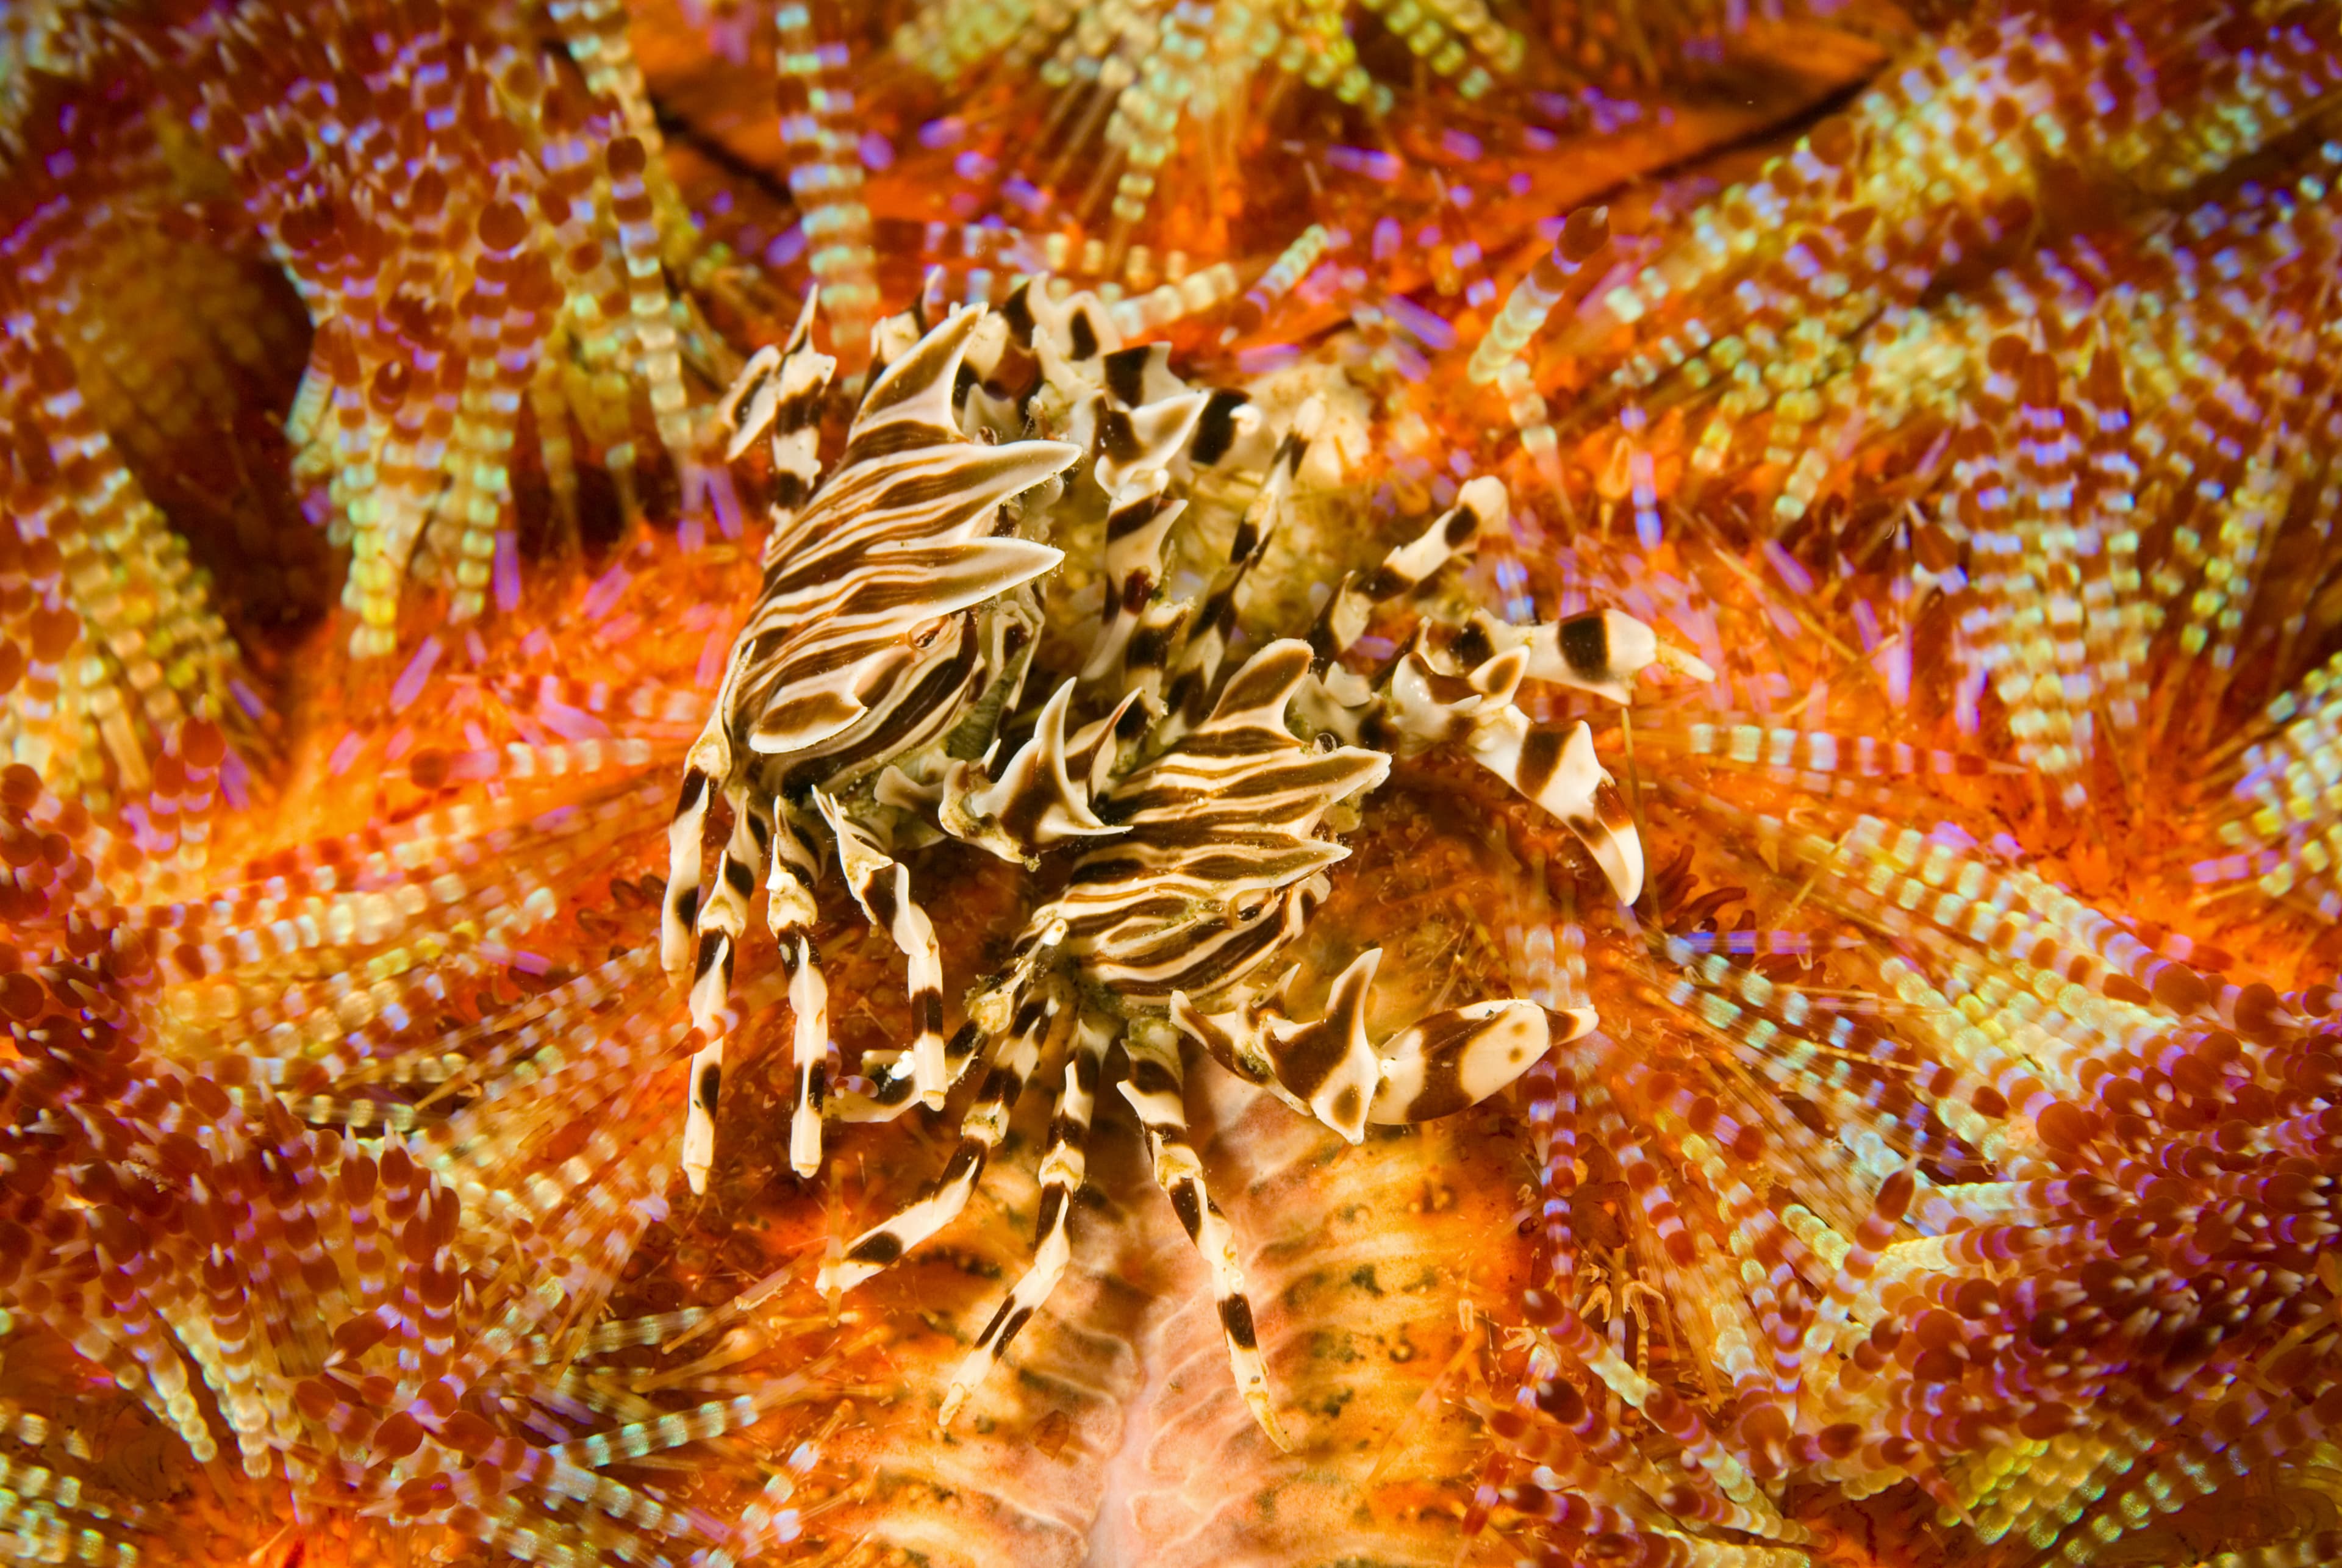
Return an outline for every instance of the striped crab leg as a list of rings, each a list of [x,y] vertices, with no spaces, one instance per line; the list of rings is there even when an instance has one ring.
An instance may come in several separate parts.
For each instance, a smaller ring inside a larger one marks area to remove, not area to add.
[[[799,1077],[791,1122],[790,1164],[796,1174],[808,1177],[818,1169],[821,1158],[821,1124],[831,1067],[826,986],[810,932],[818,912],[812,890],[822,864],[817,851],[784,805],[776,804],[767,883],[767,918],[787,980],[787,995],[792,1016],[792,1063]]]
[[[1166,497],[1169,475],[1158,468],[1132,480],[1113,494],[1106,521],[1104,567],[1106,584],[1099,627],[1079,678],[1087,685],[1101,686],[1113,679],[1116,689],[1129,690],[1124,659],[1133,636],[1140,628],[1164,574],[1163,546],[1169,531],[1186,509],[1187,502]]]
[[[770,851],[773,822],[764,803],[755,801],[746,788],[732,786],[724,791],[734,817],[730,836],[718,857],[716,884],[699,903],[695,927],[700,941],[688,999],[695,1024],[712,1040],[727,1032],[731,1020],[726,1015],[737,944],[745,928],[756,880],[764,874]]]
[[[786,343],[778,349],[767,345],[752,357],[719,404],[718,417],[726,436],[726,462],[737,462],[760,434],[769,433],[769,448],[774,467],[774,544],[783,544],[797,512],[820,479],[817,443],[822,405],[836,361],[812,349],[811,334],[818,294],[808,291],[799,317]]]
[[[695,978],[693,955],[700,927],[703,836],[709,805],[719,781],[728,780],[733,770],[733,753],[725,726],[723,706],[719,704],[687,754],[679,798],[669,826],[669,867],[661,920],[661,963],[669,978],[681,982]]]
[[[783,349],[765,348],[750,360],[719,405],[719,420],[727,435],[726,461],[736,463],[760,433],[767,434],[774,490],[768,514],[771,525],[762,551],[767,580],[806,544],[803,534],[809,504],[823,477],[818,448],[821,415],[836,361],[814,350],[810,339],[818,293],[809,290],[797,322]],[[727,714],[736,723],[746,720],[738,711],[742,688],[754,671],[736,644],[718,691],[710,729]],[[748,637],[759,620],[754,612],[739,635]]]
[[[819,862],[786,816],[742,790],[726,791],[735,815],[732,834],[719,858],[716,886],[702,904],[697,884],[699,837],[711,781],[696,767],[686,774],[685,806],[671,828],[669,895],[663,911],[663,956],[698,937],[689,998],[694,1024],[706,1040],[691,1063],[682,1165],[692,1192],[703,1193],[712,1164],[732,967],[756,876],[768,871],[768,917],[789,979],[788,994],[794,1019],[794,1056],[799,1070],[798,1110],[793,1124],[792,1162],[801,1174],[809,1174],[819,1163],[819,1110],[827,1049],[826,993],[809,934],[816,912],[811,887]]]
[[[1630,815],[1595,754],[1590,730],[1582,722],[1567,730],[1534,724],[1512,702],[1524,678],[1564,685],[1625,704],[1638,672],[1656,661],[1696,680],[1713,679],[1713,673],[1696,658],[1666,647],[1640,621],[1607,609],[1525,628],[1478,614],[1464,624],[1422,625],[1407,648],[1372,681],[1336,663],[1362,634],[1374,605],[1412,593],[1506,514],[1502,483],[1485,475],[1465,485],[1456,504],[1414,540],[1394,549],[1363,585],[1346,579],[1322,613],[1308,639],[1319,688],[1305,707],[1309,719],[1350,740],[1373,728],[1405,752],[1452,743],[1569,828],[1596,863],[1623,903],[1638,897],[1645,866]]]
[[[959,1215],[989,1159],[1004,1139],[1011,1115],[1039,1058],[1044,1044],[1065,1012],[1055,994],[1026,1001],[1018,1009],[1004,1046],[963,1119],[960,1141],[936,1184],[925,1195],[856,1238],[839,1259],[824,1264],[817,1276],[816,1288],[831,1299],[877,1274]]]
[[[1034,976],[1054,956],[1066,934],[1062,921],[1030,933],[1021,941],[1008,968],[970,1001],[971,1017],[943,1046],[948,1083],[956,1087],[987,1041],[1008,1034],[1018,1014],[1016,1003],[1034,983]],[[912,1074],[905,1052],[879,1052],[865,1056],[862,1075],[841,1081],[830,1114],[849,1123],[887,1121],[900,1115],[914,1100]]]
[[[1116,1086],[1140,1119],[1147,1138],[1156,1180],[1167,1195],[1185,1230],[1212,1271],[1216,1305],[1237,1389],[1263,1432],[1281,1452],[1292,1446],[1276,1421],[1232,1227],[1206,1193],[1203,1167],[1191,1141],[1186,1116],[1177,1033],[1167,1021],[1145,1017],[1133,1024],[1124,1043],[1131,1064],[1129,1076]]]
[[[1382,1044],[1379,1079],[1366,1115],[1377,1124],[1401,1124],[1438,1119],[1464,1110],[1514,1082],[1556,1043],[1566,1044],[1589,1034],[1598,1020],[1591,1008],[1554,1011],[1525,1000],[1499,999],[1466,1004],[1426,1016]]]
[[[706,815],[718,779],[730,774],[730,750],[718,708],[689,755],[678,805],[669,829],[669,872],[662,907],[661,959],[669,976],[680,979],[689,971],[689,1004],[693,1023],[706,1042],[692,1059],[687,1077],[687,1109],[681,1163],[692,1192],[703,1193],[713,1159],[715,1114],[721,1082],[725,1011],[737,939],[746,924],[746,896],[734,880],[743,871],[752,890],[755,874],[739,857],[762,858],[744,793],[726,791],[736,814],[732,836],[722,856],[715,893],[704,898],[700,881]]]
[[[725,1013],[736,949],[756,879],[770,857],[776,818],[739,787],[727,721],[737,668],[729,670],[706,727],[688,754],[680,797],[669,830],[669,876],[662,908],[661,960],[670,977],[688,980],[692,1019],[707,1041],[690,1064],[683,1166],[692,1192],[704,1192],[713,1156],[715,1112],[720,1093]],[[821,403],[836,362],[811,347],[816,298],[809,293],[786,345],[754,355],[722,400],[718,414],[726,437],[726,461],[736,461],[759,435],[768,433],[776,473],[773,542],[781,542],[820,475],[816,446]],[[809,1034],[826,1050],[826,994],[806,931],[814,917],[809,882],[819,863],[782,822],[783,855],[773,861],[772,921],[789,970],[801,1064]],[[721,858],[716,888],[703,898],[700,878],[705,822],[712,794],[723,787],[736,814],[733,834]],[[811,1124],[811,1162],[818,1164],[818,1114]],[[808,1075],[801,1074],[801,1105],[812,1087]],[[803,1112],[794,1144],[806,1143]]]
[[[1483,531],[1502,524],[1508,510],[1503,482],[1485,474],[1464,484],[1455,505],[1440,515],[1416,538],[1388,551],[1382,564],[1362,584],[1346,574],[1325,605],[1308,638],[1320,670],[1357,641],[1375,605],[1414,593],[1454,556],[1468,550]]]
[[[1314,397],[1302,405],[1278,449],[1264,484],[1244,513],[1231,543],[1227,562],[1218,572],[1185,630],[1185,640],[1164,694],[1167,724],[1158,734],[1168,738],[1203,723],[1209,713],[1217,676],[1235,629],[1239,593],[1290,510],[1296,476],[1325,419],[1324,404]]]
[[[1641,894],[1645,857],[1629,810],[1596,757],[1589,726],[1581,720],[1566,734],[1556,727],[1533,725],[1518,709],[1506,704],[1471,735],[1466,748],[1474,759],[1569,829],[1601,869],[1621,904],[1632,904]]]
[[[892,857],[825,792],[816,790],[813,796],[838,846],[841,870],[856,899],[874,924],[884,925],[907,963],[909,998],[916,1034],[909,1054],[916,1094],[928,1109],[941,1109],[950,1082],[943,1029],[943,980],[940,956],[933,923],[913,896],[909,869]]]
[[[703,1193],[713,1162],[716,1113],[720,1091],[726,1020],[725,1014],[737,939],[745,926],[747,898],[739,883],[753,890],[755,872],[749,867],[763,857],[751,822],[756,814],[741,792],[728,792],[736,814],[732,837],[722,854],[714,894],[701,903],[697,887],[700,828],[711,781],[696,770],[686,775],[685,804],[689,807],[695,787],[700,796],[696,808],[679,814],[671,828],[671,868],[663,915],[663,950],[676,926],[699,936],[688,1003],[694,1024],[705,1043],[694,1055],[687,1076],[687,1109],[681,1163],[692,1192]]]
[[[833,1084],[826,1114],[832,1119],[851,1124],[892,1121],[920,1101],[916,1093],[910,1053],[900,1051],[870,1051],[863,1055],[858,1074],[840,1078]],[[963,1024],[943,1045],[947,1085],[956,1086],[974,1060],[984,1034],[973,1022]]]
[[[1116,1021],[1102,1013],[1086,1012],[1079,1017],[1038,1172],[1040,1188],[1036,1246],[1032,1262],[986,1324],[954,1374],[937,1415],[938,1425],[949,1425],[968,1395],[1003,1358],[1016,1334],[1053,1293],[1071,1259],[1069,1224],[1073,1201],[1086,1178],[1086,1145],[1105,1053],[1119,1034]]]
[[[1694,655],[1662,643],[1647,625],[1616,610],[1602,609],[1531,626],[1516,626],[1480,614],[1463,624],[1435,624],[1424,626],[1421,644],[1436,656],[1442,674],[1466,674],[1516,647],[1527,649],[1525,678],[1566,686],[1624,705],[1630,701],[1635,676],[1656,662],[1699,682],[1713,680],[1713,672]],[[1363,584],[1346,577],[1321,613],[1308,637],[1320,674],[1359,639],[1375,606],[1414,594],[1451,558],[1468,553],[1480,538],[1502,528],[1509,508],[1502,482],[1485,474],[1465,484],[1455,504],[1416,538],[1387,552],[1383,563]]]

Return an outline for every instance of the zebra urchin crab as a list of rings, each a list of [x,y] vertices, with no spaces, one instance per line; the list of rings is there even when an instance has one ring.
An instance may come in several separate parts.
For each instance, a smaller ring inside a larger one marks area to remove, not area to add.
[[[1349,853],[1326,832],[1328,812],[1381,784],[1395,760],[1441,744],[1464,751],[1570,828],[1624,901],[1640,891],[1642,850],[1582,722],[1566,732],[1536,726],[1512,700],[1524,679],[1554,682],[1623,702],[1633,675],[1661,653],[1647,627],[1613,611],[1539,625],[1428,623],[1372,675],[1343,664],[1376,604],[1407,594],[1505,514],[1504,487],[1486,477],[1363,583],[1344,580],[1305,639],[1275,639],[1226,672],[1240,590],[1282,519],[1322,411],[1313,399],[1279,433],[1238,393],[1189,390],[1159,347],[1120,349],[1096,301],[1028,284],[998,311],[928,302],[876,330],[875,369],[836,468],[817,477],[815,414],[833,363],[810,347],[811,302],[785,351],[759,354],[725,404],[734,457],[768,428],[779,488],[761,597],[735,644],[716,708],[691,753],[673,834],[664,953],[709,1042],[694,1064],[684,1165],[696,1189],[706,1177],[733,953],[759,877],[790,984],[797,1089],[790,1154],[800,1174],[818,1168],[822,1119],[869,1120],[934,1106],[978,1058],[986,1064],[956,1152],[928,1193],[855,1240],[818,1279],[833,1296],[885,1269],[961,1213],[1026,1084],[1047,1061],[1060,1089],[1045,1154],[1036,1257],[979,1334],[942,1405],[946,1422],[1051,1292],[1069,1260],[1068,1222],[1098,1086],[1118,1044],[1128,1065],[1118,1085],[1146,1132],[1156,1177],[1210,1267],[1238,1387],[1263,1428],[1280,1443],[1231,1230],[1207,1193],[1182,1107],[1181,1034],[1223,1065],[1357,1143],[1367,1125],[1449,1115],[1507,1084],[1554,1042],[1591,1030],[1595,1014],[1501,998],[1440,1011],[1377,1043],[1366,1031],[1378,950],[1361,954],[1336,980],[1322,1017],[1287,1012],[1295,968],[1262,984],[1329,890],[1325,870]],[[971,994],[966,1024],[946,1043],[936,939],[898,854],[946,834],[1032,867],[1056,845],[1075,844],[1062,888],[1028,917],[1004,968]],[[916,1037],[904,1052],[867,1054],[850,1076],[834,1064],[811,926],[825,851],[908,958]],[[1030,714],[1018,712],[1043,626],[1034,585],[1063,555],[1028,534],[1085,507],[1104,514],[1103,606],[1086,655]],[[1258,479],[1226,564],[1196,596],[1166,594],[1164,546],[1201,474]],[[703,818],[717,788],[735,815],[710,892],[700,896]],[[1004,761],[1001,734],[1031,729]]]

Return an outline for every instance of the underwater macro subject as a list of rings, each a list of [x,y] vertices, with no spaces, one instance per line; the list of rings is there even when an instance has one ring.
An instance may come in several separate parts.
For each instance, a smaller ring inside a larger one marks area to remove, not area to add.
[[[2342,0],[0,0],[0,1560],[90,1564],[1434,1568],[2311,1568],[2342,1544]]]

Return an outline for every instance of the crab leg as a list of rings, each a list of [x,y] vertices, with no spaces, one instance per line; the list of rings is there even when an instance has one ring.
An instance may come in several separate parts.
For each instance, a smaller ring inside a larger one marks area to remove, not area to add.
[[[758,435],[769,430],[775,484],[772,534],[766,552],[768,563],[786,552],[796,514],[819,481],[818,425],[823,403],[836,361],[811,348],[811,330],[816,311],[817,291],[809,290],[796,325],[785,345],[777,349],[768,346],[752,357],[719,404],[718,419],[726,435],[726,462],[736,463]]]
[[[787,994],[793,1018],[792,1060],[797,1073],[797,1089],[791,1118],[790,1158],[792,1170],[800,1176],[811,1176],[820,1168],[822,1144],[822,1111],[827,1096],[829,1057],[826,980],[821,972],[817,952],[802,931],[781,944],[780,959],[788,979]]]
[[[796,1174],[808,1176],[817,1169],[821,1159],[821,1114],[826,1094],[830,1048],[826,985],[810,933],[818,910],[811,890],[820,864],[817,854],[784,808],[776,806],[773,819],[773,846],[767,880],[767,916],[788,981],[787,994],[792,1015],[792,1058],[799,1081],[791,1124],[791,1165]]]
[[[726,1006],[737,942],[746,924],[748,896],[767,855],[771,827],[763,811],[740,789],[726,792],[735,814],[731,837],[719,858],[717,878],[711,894],[700,901],[696,885],[699,824],[705,810],[706,777],[696,773],[687,778],[686,792],[697,784],[701,797],[697,810],[678,815],[673,829],[667,918],[679,923],[687,913],[699,942],[688,1000],[693,1024],[706,1042],[694,1055],[687,1076],[688,1098],[681,1163],[692,1192],[704,1192],[713,1160],[716,1111],[720,1090],[725,1037],[729,1026]],[[687,881],[683,865],[686,823],[690,858]]]
[[[724,1000],[730,992],[734,949],[747,921],[747,902],[730,883],[741,852],[756,854],[746,799],[733,794],[733,838],[725,847],[714,897],[698,902],[698,824],[705,813],[706,774],[693,774],[683,789],[700,788],[700,807],[691,814],[691,864],[685,881],[681,844],[669,844],[676,865],[667,876],[667,913],[673,920],[688,920],[688,930],[699,933],[698,958],[691,978],[691,1022],[706,1043],[691,1059],[691,1091],[684,1115],[684,1177],[694,1191],[707,1191],[707,1173],[716,1154],[716,1094],[724,1084]],[[748,871],[747,884],[754,888],[754,871]],[[684,827],[684,817],[676,817],[676,828]]]
[[[1079,1019],[1038,1172],[1040,1191],[1034,1259],[990,1319],[955,1373],[938,1414],[938,1425],[948,1425],[967,1396],[1005,1355],[1010,1342],[1054,1292],[1070,1261],[1069,1221],[1073,1198],[1086,1181],[1086,1149],[1104,1054],[1118,1033],[1115,1022],[1104,1014],[1086,1012]]]
[[[1456,674],[1468,674],[1493,655],[1526,647],[1526,677],[1579,690],[1625,706],[1630,701],[1635,676],[1656,661],[1696,680],[1711,681],[1714,673],[1694,656],[1662,644],[1647,625],[1616,610],[1604,609],[1528,627],[1513,626],[1478,614],[1466,624],[1436,624],[1426,628],[1429,644]],[[1320,674],[1362,635],[1374,606],[1415,593],[1451,558],[1469,552],[1477,540],[1503,526],[1509,508],[1502,482],[1486,474],[1465,484],[1455,504],[1416,538],[1388,552],[1380,566],[1362,583],[1346,576],[1325,606],[1308,637]]]
[[[716,780],[729,774],[731,755],[718,709],[689,752],[677,806],[669,826],[669,871],[662,910],[661,964],[670,977],[681,982],[691,962],[698,920],[704,826]]]
[[[1696,656],[1661,643],[1649,626],[1616,610],[1587,612],[1557,623],[1542,624],[1532,630],[1526,676],[1594,694],[1623,706],[1628,704],[1636,674],[1656,662],[1692,679],[1707,683],[1715,673]]]
[[[949,1083],[945,1049],[941,959],[932,921],[913,897],[909,869],[886,854],[865,830],[844,813],[831,796],[816,789],[813,795],[838,844],[841,868],[851,892],[873,924],[884,924],[908,964],[908,993],[916,1034],[910,1051],[912,1075],[918,1097],[930,1109],[941,1109]]]
[[[1557,1039],[1566,1042],[1590,1032],[1597,1019],[1590,1007],[1555,1012],[1521,999],[1481,1002],[1428,1015],[1376,1046],[1367,1037],[1366,1023],[1381,949],[1361,953],[1336,979],[1321,1016],[1296,1019],[1285,1010],[1297,970],[1288,970],[1263,998],[1239,997],[1232,1009],[1205,1015],[1184,993],[1174,993],[1170,1011],[1174,1025],[1197,1041],[1218,1061],[1357,1144],[1368,1123],[1412,1123],[1446,1116],[1477,1103],[1514,1081]]]
[[[735,814],[732,834],[719,859],[716,884],[703,903],[698,887],[698,844],[711,777],[696,767],[687,773],[683,803],[670,832],[669,895],[663,912],[663,953],[698,938],[689,999],[694,1025],[706,1040],[691,1063],[682,1164],[692,1192],[704,1192],[713,1158],[715,1117],[720,1093],[725,1036],[732,1022],[726,1007],[736,951],[756,877],[769,867],[768,914],[788,975],[800,1076],[799,1111],[794,1129],[793,1164],[807,1174],[819,1164],[820,1074],[806,1068],[826,1059],[827,1046],[826,993],[808,932],[816,912],[810,887],[818,862],[785,815],[739,788],[726,792]]]
[[[1155,1177],[1171,1201],[1175,1213],[1213,1273],[1217,1309],[1238,1390],[1263,1431],[1279,1450],[1290,1450],[1271,1404],[1265,1367],[1231,1226],[1206,1190],[1204,1171],[1190,1139],[1185,1112],[1177,1033],[1168,1022],[1149,1018],[1135,1023],[1124,1043],[1130,1060],[1130,1075],[1117,1086],[1141,1120],[1148,1140]]]
[[[1062,920],[1043,927],[1021,944],[1007,970],[970,1000],[971,1018],[944,1046],[948,1081],[955,1086],[975,1060],[977,1049],[987,1038],[1008,1034],[1018,1015],[1013,998],[1023,994],[1039,964],[1053,953],[1066,934]],[[911,1074],[902,1053],[879,1053],[865,1057],[863,1076],[844,1088],[836,1115],[845,1121],[884,1121],[898,1116],[911,1100]]]
[[[1362,584],[1346,576],[1326,605],[1307,639],[1321,668],[1349,648],[1364,632],[1373,605],[1415,592],[1454,555],[1468,550],[1483,531],[1504,524],[1508,502],[1502,482],[1487,474],[1468,482],[1459,493],[1456,504],[1436,519],[1419,537],[1388,551],[1382,564]]]
[[[908,1054],[901,1051],[872,1051],[864,1054],[859,1075],[840,1079],[834,1086],[826,1114],[834,1120],[850,1123],[891,1122],[917,1102]],[[966,1024],[944,1044],[946,1082],[955,1087],[973,1061],[983,1033],[972,1021]]]
[[[1116,494],[1130,477],[1166,468],[1188,448],[1209,398],[1209,393],[1196,391],[1167,396],[1146,404],[1125,408],[1101,407],[1098,412],[1100,437],[1095,472],[1107,495]]]
[[[1173,1023],[1239,1075],[1268,1088],[1305,1114],[1311,1114],[1355,1144],[1363,1139],[1368,1104],[1379,1083],[1379,1063],[1366,1033],[1366,1011],[1381,951],[1374,948],[1362,954],[1336,978],[1322,1016],[1309,1020],[1295,1020],[1285,1012],[1297,969],[1288,969],[1264,999],[1241,999],[1237,1006],[1218,1014],[1203,1014],[1185,993],[1174,992],[1170,1010]]]
[[[1379,1081],[1366,1115],[1376,1124],[1404,1124],[1438,1119],[1467,1108],[1515,1081],[1556,1042],[1566,1043],[1582,1037],[1596,1026],[1596,1014],[1590,1007],[1556,1012],[1522,999],[1502,999],[1472,1004],[1428,1015],[1379,1046]]]
[[[1186,502],[1165,497],[1169,476],[1159,468],[1132,479],[1113,494],[1106,522],[1104,570],[1106,584],[1099,626],[1079,678],[1087,685],[1097,686],[1125,674],[1125,657],[1132,638],[1164,575],[1163,546],[1169,529],[1186,511]]]
[[[1324,419],[1323,404],[1314,398],[1303,405],[1278,450],[1266,479],[1242,517],[1231,544],[1227,564],[1220,570],[1186,630],[1186,641],[1164,697],[1174,734],[1203,723],[1207,714],[1215,684],[1235,627],[1238,594],[1291,506],[1296,476]]]
[[[727,1030],[728,1021],[722,1016],[727,1002],[738,940],[746,926],[749,900],[767,859],[771,832],[769,818],[745,789],[735,787],[725,791],[735,817],[730,836],[719,858],[715,885],[699,903],[694,927],[700,940],[689,998],[694,1024],[713,1041]]]
[[[1007,1042],[963,1119],[960,1142],[935,1188],[886,1221],[870,1228],[847,1247],[842,1258],[822,1266],[816,1288],[830,1297],[858,1285],[894,1263],[959,1215],[991,1155],[1005,1136],[1010,1116],[1037,1061],[1044,1042],[1061,1009],[1055,995],[1026,1003],[1018,1011]]]

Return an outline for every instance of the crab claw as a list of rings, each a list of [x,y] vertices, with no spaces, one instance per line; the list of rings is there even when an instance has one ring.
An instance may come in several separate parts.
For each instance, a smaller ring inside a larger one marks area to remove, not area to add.
[[[1382,950],[1373,948],[1361,954],[1336,978],[1322,1016],[1300,1021],[1284,1015],[1287,990],[1296,971],[1289,970],[1263,1003],[1245,1001],[1227,1012],[1206,1015],[1198,1011],[1184,993],[1174,993],[1171,1008],[1174,1024],[1226,1065],[1254,1081],[1266,1081],[1289,1104],[1312,1115],[1354,1144],[1363,1141],[1369,1099],[1380,1080],[1380,1064],[1365,1029],[1367,1004]]]
[[[1564,821],[1599,865],[1621,903],[1631,904],[1639,896],[1645,874],[1644,854],[1629,808],[1606,772],[1594,790],[1590,810],[1565,816]],[[1572,749],[1583,739],[1590,761],[1591,739],[1583,724],[1572,739]]]
[[[1532,727],[1517,709],[1508,709],[1480,726],[1469,742],[1473,757],[1569,828],[1600,867],[1621,902],[1630,904],[1639,895],[1644,877],[1644,855],[1628,810],[1596,756],[1590,729],[1582,720],[1565,737],[1559,730]]]
[[[1473,1004],[1431,1015],[1384,1044],[1381,1078],[1367,1111],[1368,1121],[1384,1124],[1414,1123],[1441,1118],[1469,1107],[1513,1082],[1556,1042],[1579,1038],[1595,1027],[1596,1016],[1591,1008],[1555,1012],[1526,1000],[1500,1000]]]
[[[1647,624],[1614,608],[1582,614],[1558,623],[1539,625],[1530,636],[1529,678],[1586,692],[1623,705],[1630,701],[1636,674],[1655,664],[1702,684],[1714,680],[1714,670],[1690,653],[1663,642]]]

